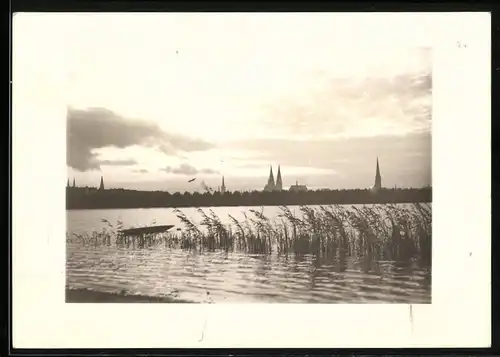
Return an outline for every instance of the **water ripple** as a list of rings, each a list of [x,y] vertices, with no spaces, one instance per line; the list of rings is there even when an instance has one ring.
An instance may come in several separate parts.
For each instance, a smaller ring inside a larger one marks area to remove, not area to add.
[[[88,288],[108,292],[118,292],[125,291],[130,294],[161,296],[174,294],[182,299],[206,303],[208,295],[212,302],[229,302],[364,303],[369,302],[430,303],[430,281],[427,271],[415,265],[410,267],[397,267],[397,262],[371,262],[376,270],[364,271],[360,268],[362,264],[355,258],[347,258],[346,266],[351,267],[343,270],[338,262],[323,264],[316,261],[314,257],[306,257],[267,255],[247,255],[240,253],[206,253],[193,255],[187,251],[163,248],[152,250],[139,250],[95,249],[72,244],[67,245],[67,285],[71,288]]]

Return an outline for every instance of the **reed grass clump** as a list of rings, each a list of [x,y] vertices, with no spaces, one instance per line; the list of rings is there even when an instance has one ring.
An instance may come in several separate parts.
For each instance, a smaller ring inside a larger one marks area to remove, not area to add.
[[[378,258],[390,260],[408,259],[415,256],[429,263],[431,258],[432,224],[432,213],[430,204],[417,203],[407,206],[386,204],[356,207],[335,205],[314,207],[300,206],[297,215],[288,207],[282,206],[277,217],[272,219],[264,215],[263,210],[252,209],[243,213],[245,220],[238,220],[230,214],[225,223],[210,209],[196,209],[201,218],[198,224],[178,208],[173,211],[184,227],[179,230],[155,236],[147,240],[146,246],[151,247],[159,245],[201,252],[219,250],[229,251],[236,250],[249,253],[306,254],[313,254],[320,257],[335,257],[339,254],[359,256],[369,254]],[[127,242],[117,233],[123,227],[123,223],[119,221],[115,227],[110,222],[103,220],[108,226],[101,231],[82,236],[75,236],[81,243],[93,246],[106,245],[129,246],[135,242]]]

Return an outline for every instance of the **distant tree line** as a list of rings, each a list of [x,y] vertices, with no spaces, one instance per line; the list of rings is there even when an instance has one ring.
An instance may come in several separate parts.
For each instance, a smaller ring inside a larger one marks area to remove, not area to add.
[[[67,188],[66,203],[66,209],[116,209],[123,208],[202,207],[233,206],[267,206],[290,205],[314,205],[395,203],[432,202],[432,187],[425,188],[391,189],[381,189],[377,191],[366,189],[340,190],[318,190],[302,192],[281,191],[277,192],[267,192],[261,191],[243,192],[235,191],[222,194],[218,192],[212,193],[187,192],[183,193],[178,192],[172,193],[164,191],[142,191],[119,189],[101,190],[90,190],[83,188]]]

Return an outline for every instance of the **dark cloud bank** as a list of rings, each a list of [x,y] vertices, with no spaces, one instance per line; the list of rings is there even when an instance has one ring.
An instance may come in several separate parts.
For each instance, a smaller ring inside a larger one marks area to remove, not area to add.
[[[124,148],[136,145],[156,148],[168,155],[178,155],[184,152],[198,151],[210,149],[213,145],[205,141],[165,132],[157,124],[150,122],[125,118],[109,110],[102,108],[92,108],[84,110],[69,109],[67,116],[67,165],[79,171],[98,170],[101,165],[118,165],[117,161],[100,161],[93,150],[108,147]],[[134,165],[129,159],[120,164]]]

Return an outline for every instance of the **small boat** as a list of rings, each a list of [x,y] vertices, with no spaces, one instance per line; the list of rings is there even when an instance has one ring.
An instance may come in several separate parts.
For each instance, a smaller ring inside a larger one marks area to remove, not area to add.
[[[158,226],[154,226],[144,227],[134,228],[121,230],[118,232],[124,236],[139,236],[149,234],[156,234],[163,233],[174,227],[174,225],[162,225]]]

